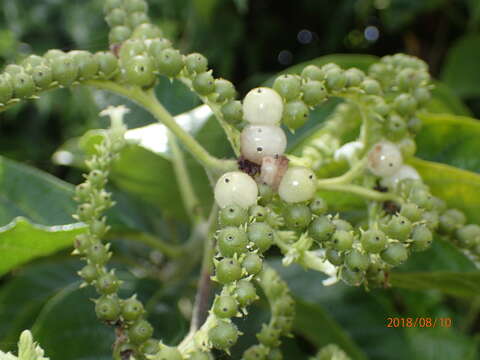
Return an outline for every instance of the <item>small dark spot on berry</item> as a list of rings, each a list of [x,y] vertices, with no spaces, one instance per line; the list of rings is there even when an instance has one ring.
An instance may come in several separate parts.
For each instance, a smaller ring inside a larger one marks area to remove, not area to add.
[[[230,181],[227,177],[225,180],[225,183],[229,183]]]
[[[260,152],[264,151],[263,150],[263,148],[261,147],[257,147],[257,151]]]

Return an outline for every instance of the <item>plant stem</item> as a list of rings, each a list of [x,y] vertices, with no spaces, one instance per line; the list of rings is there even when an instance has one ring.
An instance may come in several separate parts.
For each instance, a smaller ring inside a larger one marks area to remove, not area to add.
[[[113,82],[107,81],[90,80],[85,83],[100,89],[102,89],[110,91],[125,97],[139,104],[152,114],[157,120],[165,125],[183,144],[194,157],[198,161],[207,169],[217,175],[221,174],[228,171],[234,170],[238,167],[235,160],[221,160],[211,155],[187,132],[178,125],[173,117],[157,99],[153,91],[146,92],[137,87],[126,87]]]
[[[342,175],[337,177],[324,179],[319,179],[317,183],[319,188],[330,185],[335,185],[346,184],[350,183],[357,177],[362,173],[365,168],[367,161],[366,157],[356,163],[351,169]]]
[[[159,238],[153,235],[143,232],[125,232],[119,231],[121,232],[111,232],[107,233],[107,238],[109,239],[118,237],[122,237],[128,240],[132,240],[140,242],[150,247],[159,251],[168,257],[177,258],[184,254],[184,250],[183,247],[177,246],[170,244]]]
[[[391,200],[401,204],[404,202],[400,197],[388,192],[384,193],[362,187],[362,186],[351,184],[329,184],[319,183],[317,187],[318,190],[322,190],[344,192],[351,193],[357,195],[366,199],[377,201],[384,201]]]

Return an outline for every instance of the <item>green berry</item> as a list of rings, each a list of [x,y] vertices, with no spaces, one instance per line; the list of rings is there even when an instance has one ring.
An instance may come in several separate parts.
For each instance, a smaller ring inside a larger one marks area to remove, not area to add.
[[[214,360],[213,355],[210,353],[198,351],[196,351],[192,353],[188,359],[189,360]]]
[[[137,12],[147,12],[148,8],[148,3],[144,0],[128,0],[124,1],[124,9],[128,12],[132,13]]]
[[[395,99],[393,105],[396,111],[402,115],[411,115],[415,112],[417,107],[417,103],[414,97],[408,94],[399,94]]]
[[[88,264],[82,268],[79,272],[79,276],[83,278],[85,282],[90,284],[91,283],[98,278],[98,270],[96,266],[92,264]]]
[[[243,353],[242,360],[266,360],[267,356],[268,348],[266,347],[262,344],[259,344],[251,346]]]
[[[126,63],[125,68],[125,77],[128,83],[132,85],[143,87],[147,87],[152,86],[155,80],[154,70],[154,66],[152,61],[149,56],[139,55],[134,57]]]
[[[116,57],[112,53],[108,52],[99,52],[95,54],[95,58],[99,65],[99,73],[103,79],[109,79],[117,72],[118,68],[118,61]]]
[[[159,38],[161,39],[156,39],[150,40],[150,43],[148,47],[148,52],[151,57],[156,58],[160,55],[163,50],[167,49],[172,47],[172,44],[168,39],[164,38]]]
[[[216,266],[216,277],[219,283],[223,284],[227,284],[239,280],[242,276],[242,269],[238,261],[234,258],[225,258],[220,260]]]
[[[456,232],[456,236],[459,242],[461,247],[466,248],[471,248],[477,246],[480,242],[480,226],[476,224],[470,224],[459,228]]]
[[[127,24],[130,28],[134,29],[139,27],[143,25],[153,25],[149,24],[150,20],[147,14],[143,12],[135,12],[130,14],[129,13],[127,20]],[[137,37],[140,37],[144,34],[140,35],[141,34],[137,33]],[[135,33],[134,32],[131,36],[133,37]]]
[[[217,98],[216,101],[222,103],[228,100],[232,100],[236,95],[236,91],[234,86],[230,81],[223,79],[219,78],[221,79],[215,79],[214,86],[215,84],[215,93],[217,94]]]
[[[355,249],[352,250],[346,254],[345,259],[345,265],[351,270],[355,272],[364,271],[367,269],[370,262],[370,257],[366,254],[364,254],[359,251]]]
[[[311,202],[309,206],[312,213],[319,216],[323,215],[327,212],[328,208],[328,205],[326,201],[322,198],[317,196]]]
[[[96,243],[96,244],[91,245],[87,251],[87,256],[88,260],[94,264],[98,264],[101,265],[105,264],[109,259],[110,258],[110,254],[107,247],[104,245],[100,243]]]
[[[310,80],[302,85],[302,98],[305,103],[309,106],[315,106],[319,104],[324,101],[327,97],[327,92],[325,88],[321,82],[314,80]]]
[[[109,43],[112,44],[119,44],[123,42],[128,39],[131,35],[131,30],[129,27],[122,25],[118,26],[116,26],[111,29],[109,36]]]
[[[140,346],[139,350],[140,350],[142,354],[151,355],[157,354],[160,350],[160,344],[158,340],[154,339],[149,339],[144,343]]]
[[[440,230],[447,233],[451,233],[456,229],[462,227],[466,222],[466,218],[464,214],[460,210],[456,209],[449,209],[442,214],[439,219]]]
[[[430,210],[433,208],[433,203],[431,194],[424,188],[422,187],[414,187],[410,192],[408,197],[409,201],[410,201],[425,209]]]
[[[210,70],[209,72],[205,72],[197,74],[194,78],[192,82],[193,87],[195,91],[201,95],[205,96],[210,94],[211,93],[215,90],[215,81]]]
[[[122,306],[122,310],[121,314],[124,320],[129,321],[134,321],[138,319],[139,317],[143,315],[144,311],[143,304],[135,297],[131,297],[123,302]]]
[[[287,101],[290,101],[298,98],[300,94],[301,86],[301,82],[300,78],[294,75],[286,74],[280,76],[276,78],[273,85],[273,89]]]
[[[389,116],[387,121],[385,130],[388,135],[389,138],[396,140],[401,138],[404,137],[407,131],[407,125],[403,118],[395,114],[394,114],[390,116]]]
[[[160,38],[163,36],[162,32],[158,26],[148,23],[149,20],[147,15],[142,19],[140,15],[135,15],[138,13],[135,13],[130,16],[130,23],[135,29],[132,35],[132,39],[155,39]],[[138,24],[134,26],[135,22]]]
[[[96,60],[94,56],[90,53],[86,51],[73,51],[70,53],[78,69],[78,73],[80,78],[85,80],[93,78],[97,73],[99,69],[99,64]]]
[[[167,48],[162,51],[155,59],[156,65],[160,74],[170,77],[173,77],[179,74],[182,69],[184,65],[184,61],[182,56],[178,50]]]
[[[326,255],[326,259],[332,264],[338,266],[343,264],[344,262],[344,258],[343,254],[336,250],[332,249],[327,249],[325,255]]]
[[[241,122],[243,117],[243,109],[242,105],[240,101],[234,100],[235,101],[230,101],[225,104],[221,107],[221,111],[224,118],[228,123],[235,124]]]
[[[0,104],[5,104],[12,98],[13,94],[13,87],[11,79],[11,76],[7,74],[1,74],[0,77]]]
[[[26,71],[30,73],[37,67],[39,66],[46,65],[48,61],[44,58],[40,56],[36,55],[31,55],[29,56],[23,60],[21,64]]]
[[[423,126],[422,121],[417,117],[411,117],[408,121],[407,123],[407,127],[409,131],[413,134],[419,134]]]
[[[364,278],[364,276],[362,272],[355,271],[351,270],[347,267],[343,267],[340,274],[341,279],[347,284],[350,285],[355,286],[359,286],[362,282]]]
[[[431,199],[432,205],[432,209],[436,211],[441,213],[447,210],[447,206],[445,202],[445,201],[437,197],[433,197],[433,195]]]
[[[381,253],[381,257],[386,263],[390,265],[395,266],[399,265],[404,262],[408,259],[408,251],[404,244],[398,243],[392,243]]]
[[[427,104],[430,100],[431,98],[431,94],[429,90],[426,88],[420,87],[416,89],[415,90],[413,94],[413,95],[419,105],[423,105]]]
[[[425,221],[426,225],[432,230],[434,230],[438,228],[439,224],[439,216],[437,212],[435,211],[425,211],[422,216],[422,220]]]
[[[112,11],[117,8],[121,8],[123,5],[123,1],[121,0],[105,0],[104,2],[103,9],[105,13],[108,13]]]
[[[215,326],[209,330],[208,336],[214,348],[221,350],[227,350],[231,347],[237,342],[239,334],[237,327],[232,323],[224,321],[219,321],[216,326]]]
[[[298,100],[296,101],[292,101],[284,105],[284,110],[282,120],[285,126],[292,130],[295,130],[301,127],[307,122],[309,115],[309,109],[303,101]]]
[[[113,321],[117,320],[120,314],[121,309],[119,300],[115,297],[111,296],[103,296],[96,301],[95,306],[95,311],[98,318],[105,321]]]
[[[41,66],[38,66],[32,70],[32,77],[34,82],[37,87],[41,89],[45,89],[49,87],[52,83],[53,79],[52,71],[50,67],[43,65],[39,65]]]
[[[332,222],[334,225],[336,229],[336,230],[351,231],[353,230],[353,226],[347,221],[339,218],[335,218],[337,219],[333,219]]]
[[[381,87],[378,81],[371,79],[366,79],[362,82],[361,86],[365,93],[369,95],[380,95],[382,92]]]
[[[405,159],[411,158],[416,152],[417,149],[415,141],[410,137],[405,137],[398,143],[398,147],[399,147],[403,157]]]
[[[250,275],[254,275],[258,274],[262,270],[263,262],[261,258],[258,254],[254,253],[250,253],[248,254],[247,254],[242,263],[242,265],[246,272]]]
[[[302,204],[293,204],[286,207],[284,211],[284,217],[286,225],[291,228],[301,230],[306,228],[310,224],[312,217],[311,209],[307,206]]]
[[[304,78],[313,80],[317,81],[321,81],[324,80],[324,73],[318,66],[312,65],[307,65],[302,71],[301,76]]]
[[[17,98],[26,98],[32,96],[35,92],[35,84],[31,75],[25,72],[24,72],[12,75],[12,81],[14,92],[14,96]]]
[[[327,88],[331,89],[332,90],[340,90],[344,88],[346,84],[347,79],[344,72],[340,69],[333,69],[326,71],[325,77]]]
[[[258,185],[258,188],[259,196],[258,203],[263,206],[264,206],[268,204],[272,201],[274,194],[274,192],[271,186],[270,186],[266,184],[262,183]]]
[[[115,293],[118,289],[120,285],[120,284],[116,276],[112,273],[106,273],[101,276],[97,279],[96,284],[97,291],[101,294],[106,295]]]
[[[219,215],[219,221],[222,226],[239,226],[244,223],[248,220],[248,214],[246,209],[242,208],[238,205],[232,204],[221,209]]]
[[[106,15],[105,20],[110,27],[120,26],[125,24],[126,23],[127,15],[125,11],[123,9],[119,8],[114,8],[116,9],[113,9]]]
[[[276,347],[280,345],[280,341],[279,339],[280,335],[280,331],[276,329],[265,324],[263,324],[261,330],[256,336],[260,343],[267,347]]]
[[[265,207],[258,205],[253,205],[249,210],[249,214],[254,220],[258,222],[262,222],[266,220],[268,215],[268,209]]]
[[[137,39],[129,39],[122,44],[119,51],[119,57],[122,61],[126,63],[134,57],[138,55],[144,55],[147,50],[147,46],[146,46],[144,41]]]
[[[261,222],[256,222],[249,225],[247,231],[249,240],[254,243],[256,248],[262,253],[268,250],[272,245],[274,241],[274,231],[267,223]]]
[[[416,222],[421,220],[422,218],[422,211],[418,206],[417,204],[413,203],[404,203],[406,204],[402,204],[400,212],[400,216],[401,215],[406,218],[412,222]]]
[[[213,307],[213,311],[216,316],[222,318],[229,318],[233,317],[237,314],[238,310],[238,304],[236,300],[233,296],[227,295],[222,295],[217,297],[214,303]]]
[[[241,254],[247,251],[247,247],[248,241],[247,235],[244,230],[237,227],[230,226],[220,230],[218,234],[218,246],[221,254],[225,257],[231,257],[235,254]]]
[[[237,282],[235,292],[237,301],[241,307],[245,307],[249,305],[254,302],[257,298],[256,290],[254,285],[248,280],[242,279]]]
[[[57,49],[50,49],[52,50],[48,50],[44,55],[44,58],[50,62],[56,58],[61,57],[66,55],[66,53],[61,50]]]
[[[335,231],[335,226],[329,218],[325,216],[319,216],[312,221],[309,227],[308,231],[310,236],[316,241],[320,243],[323,243],[329,240]]]
[[[12,76],[14,76],[20,74],[25,73],[25,68],[22,66],[15,64],[10,64],[5,67],[4,72]]]
[[[128,336],[130,341],[135,344],[141,344],[148,340],[153,334],[153,328],[151,324],[147,320],[143,319],[138,319],[128,330]]]
[[[274,349],[270,349],[269,354],[268,352],[267,360],[283,360],[283,356],[281,350],[278,348],[272,348]]]
[[[78,75],[78,68],[76,63],[71,55],[66,55],[64,56],[57,57],[51,60],[51,66],[53,75],[53,79],[63,86],[69,86],[77,79]]]
[[[390,220],[387,225],[385,229],[386,234],[391,238],[403,241],[407,240],[412,230],[412,225],[410,221],[405,217],[401,215],[394,215]]]
[[[433,239],[433,235],[430,229],[424,224],[420,224],[415,226],[412,231],[411,237],[412,241],[412,249],[415,251],[421,251],[425,250],[430,247]]]
[[[355,68],[351,68],[345,71],[346,81],[346,86],[349,87],[359,86],[364,79],[365,78],[365,74],[360,70]]]
[[[336,230],[332,237],[332,239],[333,247],[338,251],[344,251],[348,250],[352,248],[353,240],[354,237],[352,232],[348,231],[340,230]]]
[[[188,55],[187,54],[185,61],[185,65],[187,69],[188,72],[193,73],[203,73],[203,72],[207,71],[208,65],[208,61],[204,55],[197,53],[192,53]]]
[[[361,243],[364,250],[369,253],[378,253],[382,251],[385,247],[387,243],[387,240],[385,235],[382,231],[378,230],[371,229],[362,233],[361,238]]]

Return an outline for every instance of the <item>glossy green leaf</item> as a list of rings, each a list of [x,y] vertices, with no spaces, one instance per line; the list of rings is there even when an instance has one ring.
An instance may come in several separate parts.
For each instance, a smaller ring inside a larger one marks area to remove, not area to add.
[[[76,235],[80,234],[85,230],[85,226],[81,223],[59,226],[54,226],[50,227],[32,224],[24,218],[18,217],[8,225],[0,228],[0,252],[2,255],[2,260],[0,263],[0,276],[4,274],[13,268],[39,257],[48,256],[58,251],[71,246]]]
[[[478,65],[480,62],[480,35],[476,34],[462,36],[449,50],[443,70],[440,78],[460,96],[465,98],[479,96],[480,94],[480,88],[478,85],[480,81],[480,74],[478,71]]]
[[[412,159],[409,163],[418,170],[424,182],[428,184],[433,194],[446,201],[449,206],[463,210],[467,216],[470,222],[480,223],[480,197],[477,195],[480,194],[480,175],[475,173],[459,169],[443,164],[416,159]]]
[[[450,295],[464,297],[472,297],[477,296],[480,292],[480,272],[453,272],[437,271],[435,272],[401,273],[391,273],[390,278],[392,286],[423,291],[427,289],[434,289]]]
[[[417,146],[417,156],[423,159],[443,163],[463,169],[476,172],[480,172],[480,157],[478,156],[480,149],[480,122],[471,118],[446,114],[436,114],[424,113],[420,115],[423,124],[422,131],[416,136]]]
[[[434,81],[434,87],[432,90],[432,98],[430,102],[426,105],[426,110],[431,113],[438,113],[442,114],[447,113],[465,116],[470,116],[471,112],[470,110],[453,91],[453,90],[443,83],[439,81]]]

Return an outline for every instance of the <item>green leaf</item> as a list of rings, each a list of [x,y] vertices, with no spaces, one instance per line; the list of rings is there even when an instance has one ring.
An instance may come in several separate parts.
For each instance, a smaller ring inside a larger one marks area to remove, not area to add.
[[[480,81],[480,74],[478,70],[478,65],[480,62],[480,35],[476,34],[470,34],[462,37],[454,43],[454,45],[449,49],[445,64],[440,78],[461,97],[464,98],[480,96],[480,89],[478,85]]]
[[[85,229],[85,225],[81,223],[59,226],[54,226],[50,227],[32,224],[26,219],[18,216],[14,221],[6,226],[0,228],[0,252],[2,255],[2,260],[0,263],[0,276],[4,274],[13,268],[39,257],[50,255],[58,251],[71,246],[76,235],[82,233]]]
[[[435,272],[401,273],[391,273],[390,276],[391,284],[394,286],[408,289],[419,290],[434,289],[450,295],[462,297],[476,297],[480,292],[480,272],[457,272],[437,271]]]
[[[428,184],[433,194],[446,201],[449,206],[463,210],[467,216],[468,220],[475,223],[480,223],[480,199],[478,195],[480,192],[480,175],[475,173],[459,169],[443,164],[416,159],[412,159],[409,163],[418,170],[424,182]]]
[[[436,114],[424,113],[419,116],[423,123],[422,131],[416,136],[417,146],[417,156],[423,159],[433,161],[444,163],[449,165],[476,172],[480,172],[480,158],[478,154],[480,150],[480,122],[474,119],[467,117],[444,114]]]
[[[434,81],[434,88],[432,91],[432,98],[426,106],[426,110],[431,113],[447,113],[465,116],[471,116],[471,111],[461,100],[453,91],[453,90],[443,83],[439,81]]]

